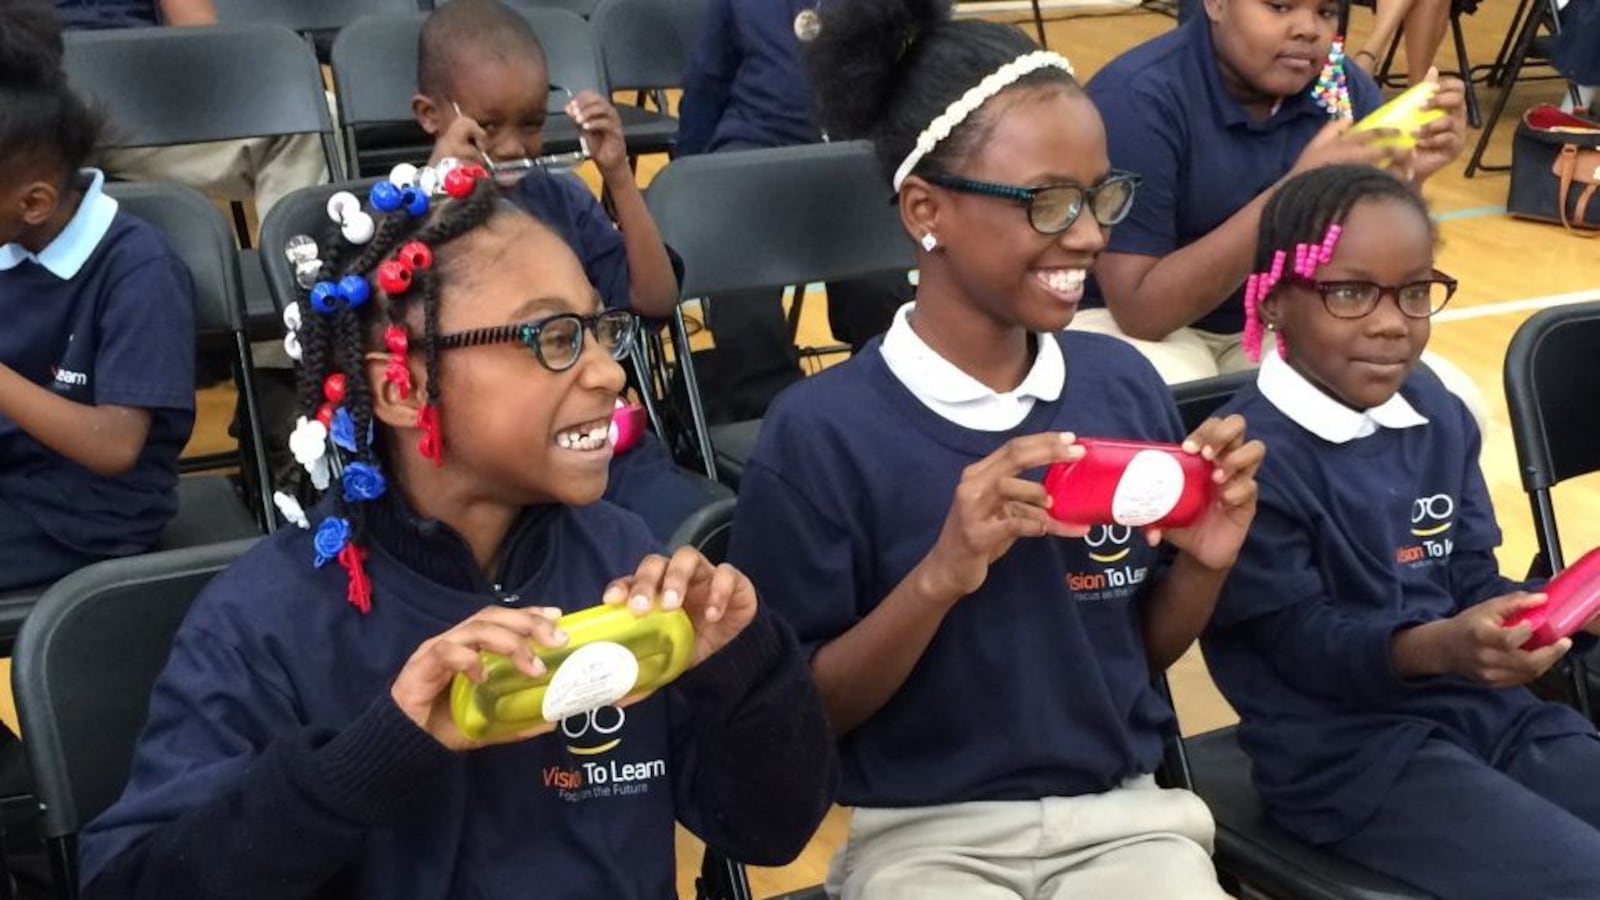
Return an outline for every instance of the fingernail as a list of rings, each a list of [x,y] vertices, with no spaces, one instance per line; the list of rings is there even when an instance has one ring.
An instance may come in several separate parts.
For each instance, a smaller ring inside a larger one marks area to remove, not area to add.
[[[1220,469],[1215,469],[1212,475],[1212,479],[1215,483],[1220,484],[1224,483],[1226,480],[1226,473]]]
[[[557,607],[542,607],[539,611],[544,617],[553,619],[560,618],[563,614],[563,610]]]
[[[568,640],[568,634],[563,630],[558,628],[551,631],[551,638],[558,643],[563,644]]]
[[[669,608],[674,608],[678,606],[680,602],[680,594],[675,590],[666,590],[662,596],[662,606]]]
[[[631,598],[630,605],[634,610],[644,611],[648,610],[650,605],[650,598],[643,594],[636,594]]]
[[[1075,434],[1071,432],[1061,432],[1059,435],[1060,440],[1065,443],[1071,443],[1075,441]]]
[[[547,668],[543,661],[538,657],[534,657],[530,668],[533,672],[535,677],[540,676],[546,673]]]
[[[626,590],[620,586],[614,585],[606,590],[603,596],[603,601],[610,603],[620,602],[626,595]]]
[[[1183,450],[1188,453],[1196,453],[1200,446],[1192,439],[1186,439],[1182,445]]]

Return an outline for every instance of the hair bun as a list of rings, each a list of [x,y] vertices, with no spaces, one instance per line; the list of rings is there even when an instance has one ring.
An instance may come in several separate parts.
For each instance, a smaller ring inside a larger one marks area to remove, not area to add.
[[[825,0],[818,9],[819,29],[815,39],[804,45],[817,95],[819,123],[832,135],[849,139],[870,135],[890,100],[902,59],[913,49],[921,34],[952,18],[953,0]]]

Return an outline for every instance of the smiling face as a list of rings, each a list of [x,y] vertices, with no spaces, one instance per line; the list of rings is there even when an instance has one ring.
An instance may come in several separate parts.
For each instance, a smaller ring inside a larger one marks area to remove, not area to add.
[[[604,493],[612,450],[607,434],[616,398],[625,386],[624,370],[587,330],[580,358],[574,366],[558,373],[546,369],[526,345],[516,341],[442,351],[439,370],[446,468],[465,493],[519,506],[554,502],[569,505],[593,503]],[[440,332],[445,333],[537,320],[560,313],[592,314],[600,310],[600,301],[571,250],[555,233],[522,213],[502,213],[458,241],[442,264],[446,285],[440,299]]]
[[[1012,200],[945,189],[929,187],[937,202],[926,227],[941,241],[937,268],[923,277],[948,277],[967,303],[1000,324],[1040,332],[1060,331],[1071,321],[1082,295],[1084,278],[1106,241],[1106,232],[1086,207],[1068,230],[1055,235],[1042,234],[1031,226],[1025,206]],[[984,111],[990,131],[954,174],[970,179],[1026,187],[1068,182],[1086,186],[1096,185],[1110,173],[1103,123],[1085,95],[1058,85],[1013,88],[992,99]]]
[[[1226,89],[1234,98],[1247,105],[1262,99],[1276,100],[1304,92],[1319,74],[1326,61],[1337,28],[1339,8],[1334,0],[1206,0],[1206,11],[1211,23],[1213,45]]]
[[[430,136],[436,137],[450,127],[458,112],[472,119],[485,131],[486,141],[481,148],[494,162],[538,157],[542,153],[550,90],[547,70],[543,60],[533,55],[509,57],[500,54],[474,55],[463,54],[455,60],[448,79],[447,94],[436,96],[420,93],[413,102],[418,122]]]
[[[1291,283],[1278,288],[1262,303],[1261,316],[1287,341],[1289,364],[1329,395],[1353,409],[1363,410],[1378,406],[1394,395],[1420,356],[1430,335],[1430,320],[1404,317],[1392,292],[1384,295],[1370,314],[1358,319],[1339,319],[1328,313],[1315,289]],[[1428,222],[1414,205],[1397,199],[1377,198],[1357,202],[1350,210],[1332,258],[1314,276],[1321,281],[1366,281],[1393,286],[1428,279],[1433,271],[1433,235]]]

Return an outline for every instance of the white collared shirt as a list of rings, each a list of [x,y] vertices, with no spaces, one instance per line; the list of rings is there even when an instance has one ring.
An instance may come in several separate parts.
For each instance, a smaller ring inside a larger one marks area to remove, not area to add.
[[[118,209],[117,201],[103,193],[104,174],[96,169],[82,169],[78,174],[91,176],[91,183],[85,190],[78,208],[61,232],[36,255],[17,243],[10,243],[0,246],[0,271],[7,271],[30,259],[65,282],[74,278],[93,253],[109,229]]]
[[[995,392],[938,354],[910,326],[910,315],[916,303],[907,303],[898,310],[880,348],[884,360],[893,375],[929,409],[954,424],[978,431],[1004,431],[1017,427],[1031,411],[1036,400],[1051,402],[1060,398],[1065,376],[1065,364],[1058,341],[1050,334],[1036,334],[1037,351],[1031,368],[1021,383],[1013,390],[1002,393]]]
[[[1318,437],[1335,444],[1343,444],[1375,434],[1380,428],[1403,429],[1427,424],[1429,420],[1421,414],[1398,392],[1382,404],[1364,411],[1357,411],[1335,400],[1308,380],[1274,352],[1265,353],[1257,378],[1258,388],[1264,397],[1289,419]]]

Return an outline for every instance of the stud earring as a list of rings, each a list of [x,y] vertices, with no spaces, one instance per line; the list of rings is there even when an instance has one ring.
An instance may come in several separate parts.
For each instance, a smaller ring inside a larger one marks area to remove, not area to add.
[[[939,245],[939,241],[935,235],[930,232],[924,234],[920,241],[921,247],[927,252],[933,252]]]

